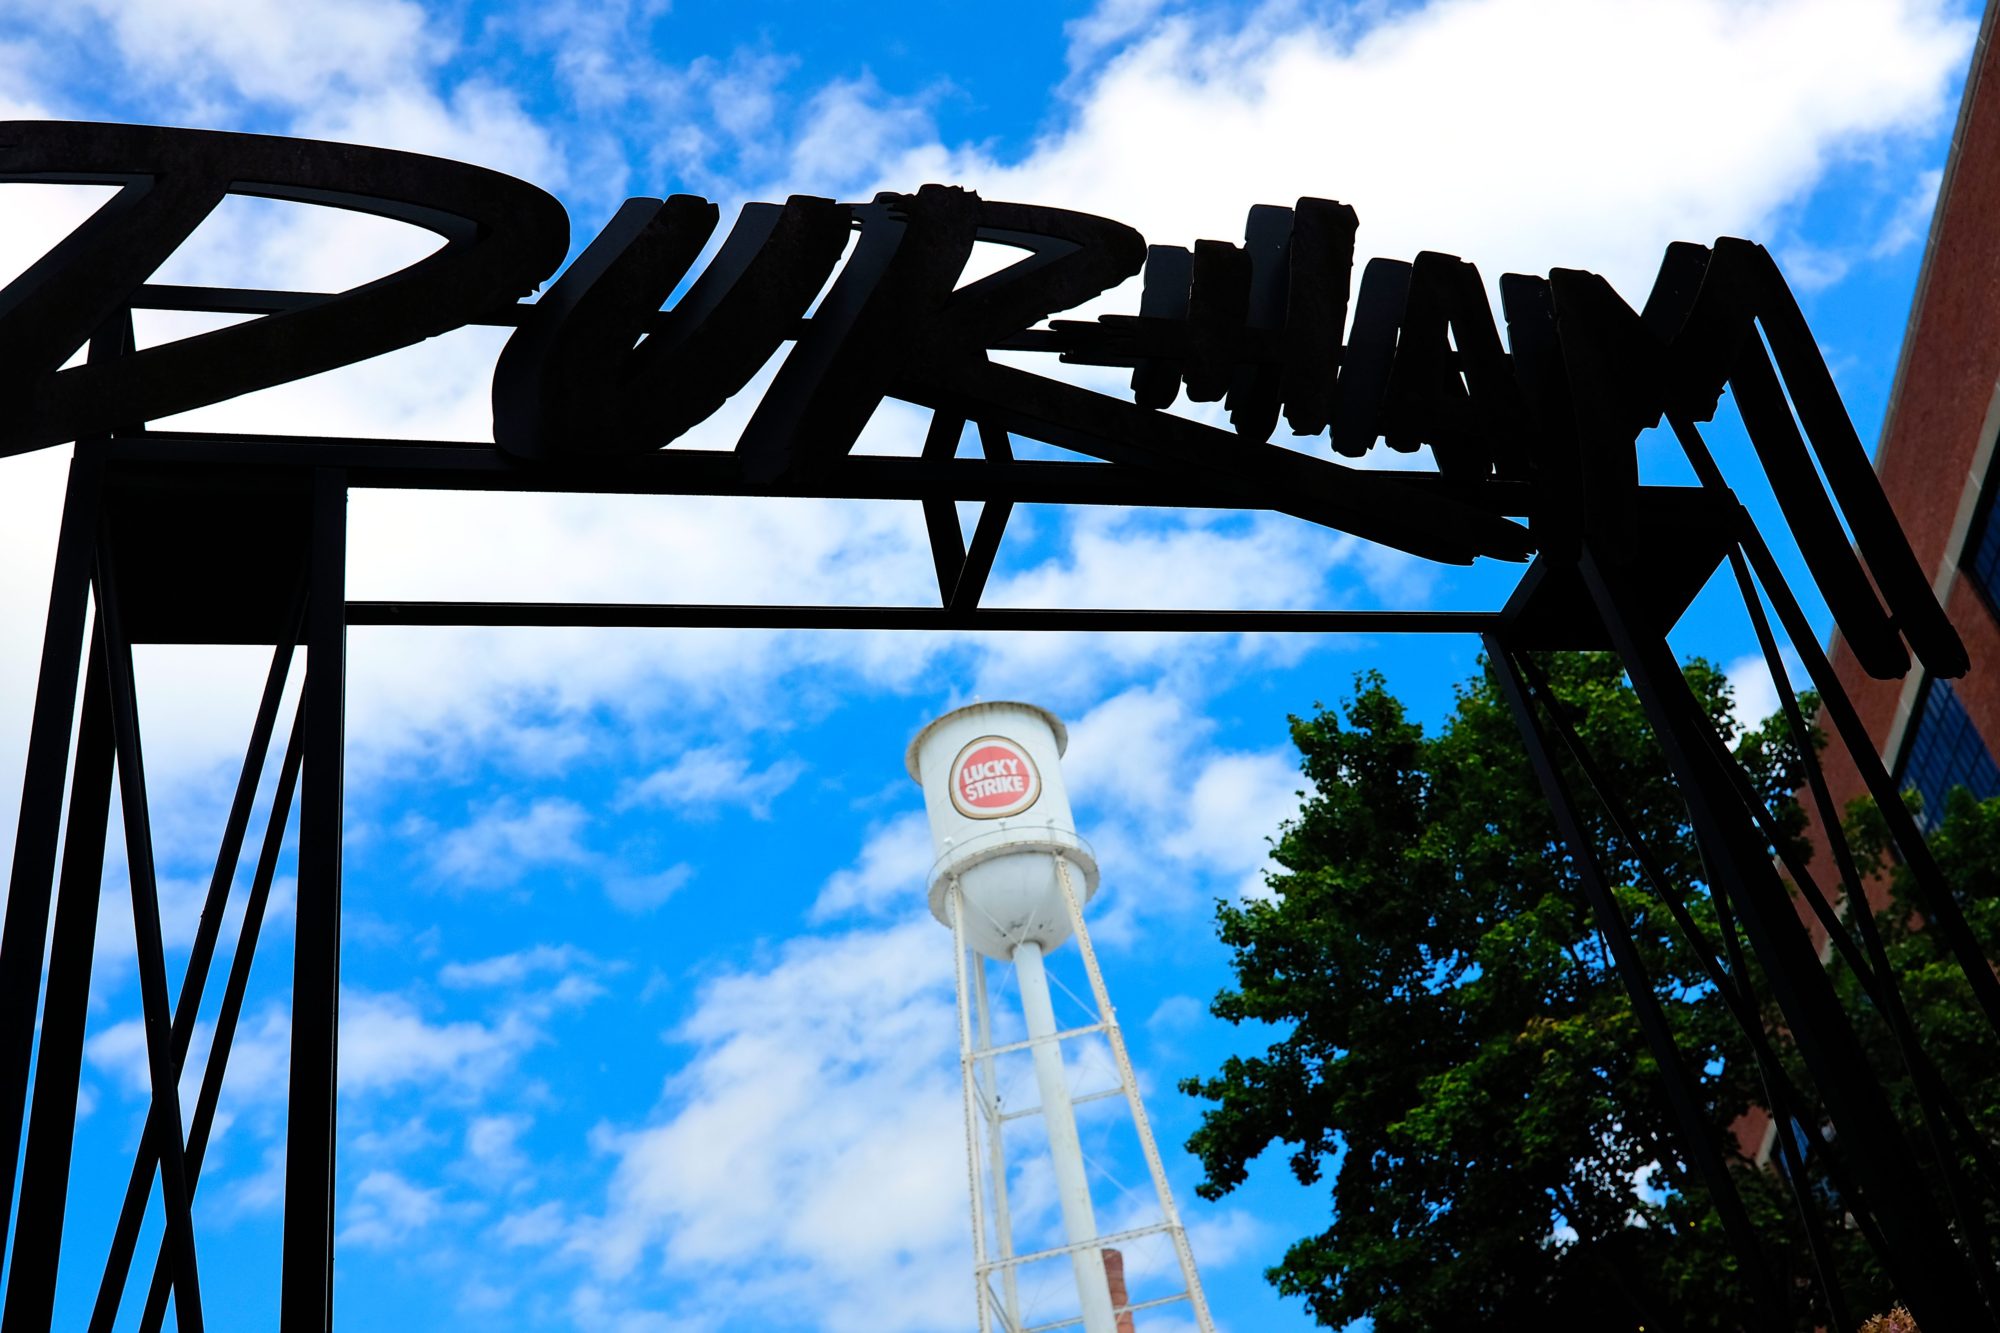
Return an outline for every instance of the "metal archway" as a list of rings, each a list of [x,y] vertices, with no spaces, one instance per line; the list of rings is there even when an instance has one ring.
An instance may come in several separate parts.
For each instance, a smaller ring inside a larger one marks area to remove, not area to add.
[[[1586,271],[1501,278],[1505,345],[1474,266],[1447,254],[1370,262],[1353,285],[1354,210],[1322,199],[1251,209],[1244,242],[1154,248],[1118,222],[933,186],[856,205],[803,197],[749,207],[670,310],[719,222],[716,207],[692,196],[631,200],[537,301],[524,302],[568,252],[568,217],[550,195],[498,173],[412,154],[255,135],[25,121],[0,127],[0,180],[117,184],[114,198],[0,294],[0,371],[10,392],[0,454],[75,441],[45,633],[0,957],[0,1234],[12,1243],[0,1333],[46,1329],[54,1302],[112,774],[119,776],[154,1101],[90,1327],[108,1330],[118,1315],[156,1175],[168,1218],[141,1326],[202,1326],[192,1203],[252,951],[237,947],[194,1116],[184,1125],[176,1092],[297,646],[307,669],[242,927],[254,943],[296,785],[300,819],[281,1327],[299,1333],[331,1326],[345,629],[370,624],[1413,632],[1481,634],[1684,1126],[1682,1148],[1754,1276],[1759,1246],[1580,823],[1558,754],[1589,776],[1590,759],[1527,654],[1550,648],[1610,648],[1625,662],[1681,786],[1719,904],[1740,921],[1815,1086],[1794,1087],[1770,1051],[1733,929],[1719,953],[1686,918],[1682,887],[1656,880],[1757,1049],[1773,1111],[1831,1120],[1840,1144],[1811,1149],[1926,1327],[1995,1328],[2000,1299],[1982,1219],[2000,1172],[1911,1035],[1868,912],[1845,924],[1803,866],[1785,866],[1901,1040],[1947,1197],[1935,1198],[1772,863],[1767,815],[1683,683],[1665,635],[1713,572],[1729,563],[1784,700],[1792,698],[1763,599],[1768,599],[1926,893],[1926,909],[2000,1037],[2000,988],[1761,536],[1710,456],[1697,427],[1730,392],[1819,590],[1869,673],[1962,675],[1966,656],[1901,533],[1791,293],[1765,250],[1742,240],[1671,247],[1642,311]],[[938,603],[920,607],[353,602],[344,581],[348,492],[376,488],[903,499],[923,506],[938,577]],[[1490,612],[989,609],[979,601],[1017,502],[1274,510],[1445,563],[1491,558],[1528,564],[1514,595]],[[186,978],[170,998],[158,915],[131,648],[145,642],[268,643],[274,652]],[[495,368],[495,445],[150,430],[147,422],[371,357],[474,322],[515,329]],[[437,232],[443,248],[397,274],[335,294],[169,287],[148,279],[228,194],[280,198],[383,215]],[[732,452],[664,450],[781,355],[775,379]],[[893,396],[934,413],[921,458],[867,457],[850,450],[876,405]],[[1429,447],[1435,472],[1372,471],[1269,443],[1280,418],[1344,456]],[[1664,416],[1696,469],[1696,487],[1642,485],[1634,442]],[[261,316],[172,344],[134,348],[135,308]],[[1017,368],[994,351],[1131,369],[1131,402]],[[1139,315],[1044,322],[1144,272]],[[960,288],[966,257],[980,240],[1023,250],[1013,266]],[[1164,412],[1180,392],[1227,409],[1231,430]],[[1778,1326],[1785,1294],[1756,1278],[1747,1324]],[[1794,708],[1819,819],[1839,826]],[[1077,461],[1017,460],[1015,436],[1068,449]],[[1850,900],[1862,894],[1852,858],[1836,840],[1837,871]],[[968,545],[953,505],[985,504]],[[954,457],[969,422],[985,457]],[[1801,1146],[1779,1135],[1796,1181]]]

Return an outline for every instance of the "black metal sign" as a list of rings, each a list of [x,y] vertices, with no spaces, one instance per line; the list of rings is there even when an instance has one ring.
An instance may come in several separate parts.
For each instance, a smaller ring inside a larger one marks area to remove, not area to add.
[[[287,1333],[330,1326],[345,629],[355,623],[1451,630],[1482,634],[1685,1129],[1683,1148],[1753,1278],[1746,1326],[1779,1326],[1785,1308],[1578,817],[1558,748],[1587,776],[1591,764],[1525,650],[1596,645],[1621,653],[1685,791],[1717,899],[1739,918],[1815,1086],[1799,1090],[1769,1058],[1772,1109],[1839,1128],[1808,1164],[1836,1185],[1927,1328],[1993,1327],[2000,1300],[1980,1219],[1994,1189],[1958,1171],[1959,1152],[1987,1156],[1920,1049],[1903,1049],[1948,1186],[1941,1207],[1773,868],[1769,819],[1683,683],[1664,634],[1720,565],[1731,565],[1782,698],[1792,697],[1762,599],[1769,599],[1927,893],[1926,911],[2000,1030],[2000,990],[1771,554],[1697,430],[1730,394],[1816,585],[1867,672],[1962,674],[1966,654],[1899,528],[1793,296],[1766,250],[1741,239],[1672,246],[1639,309],[1585,270],[1501,277],[1498,320],[1474,265],[1444,253],[1368,261],[1355,279],[1356,212],[1326,198],[1250,208],[1242,240],[1155,247],[1118,221],[934,184],[856,204],[802,196],[744,207],[714,250],[720,210],[695,196],[629,200],[540,296],[571,247],[565,210],[536,186],[481,168],[389,150],[248,135],[106,124],[0,124],[0,180],[116,185],[111,200],[0,293],[0,454],[77,442],[54,578],[0,958],[0,1220],[14,1241],[0,1333],[46,1328],[55,1290],[111,779],[119,774],[154,1101],[90,1327],[117,1320],[153,1179],[168,1211],[142,1322],[202,1326],[191,1201],[296,780],[300,830],[283,1289]],[[923,505],[938,576],[938,602],[908,607],[359,602],[345,597],[346,494],[365,486],[911,499]],[[1439,562],[1533,561],[1507,606],[1489,612],[990,609],[979,605],[1014,503],[1030,501],[1279,511]],[[170,1002],[160,941],[130,645],[146,641],[264,642],[275,654],[186,979]],[[158,430],[148,422],[393,352],[472,323],[514,328],[494,368],[492,445]],[[230,194],[350,209],[431,230],[441,247],[403,270],[338,294],[176,287],[151,277]],[[296,645],[309,668],[194,1116],[182,1124],[177,1087]],[[1853,936],[1805,866],[1784,869],[1861,971],[1899,1037],[1907,1027],[1865,911]],[[933,413],[920,458],[862,457],[853,446],[885,398]],[[133,343],[134,309],[198,310],[260,317],[155,347]],[[1644,485],[1636,440],[1665,419],[1696,470],[1698,487]],[[775,365],[733,450],[670,448]],[[1763,1062],[1769,1055],[1751,975],[1700,943]],[[1018,353],[1129,371],[1129,397],[1021,368]],[[1140,274],[1138,313],[1061,318]],[[1793,714],[1821,822],[1839,827],[1804,726]],[[1353,465],[1377,445],[1431,456],[1423,471]],[[1007,268],[963,281],[980,243],[1021,252]],[[1016,436],[1060,447],[1075,461],[1016,459]],[[1228,427],[1167,411],[1181,395],[1226,413]],[[1865,896],[1843,847],[1836,864],[1849,902]],[[968,544],[953,506],[987,502]],[[977,425],[983,459],[955,457],[966,425]],[[1320,447],[1272,443],[1280,426]]]

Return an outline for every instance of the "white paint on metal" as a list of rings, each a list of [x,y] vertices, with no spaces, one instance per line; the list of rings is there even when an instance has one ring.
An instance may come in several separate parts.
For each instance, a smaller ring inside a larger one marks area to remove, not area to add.
[[[1098,886],[1098,867],[1089,846],[1077,835],[1059,765],[1068,737],[1061,721],[1044,709],[1022,703],[978,703],[938,718],[917,735],[905,757],[910,773],[922,784],[937,857],[927,888],[931,911],[953,931],[979,1330],[1023,1328],[1016,1274],[1024,1263],[1070,1256],[1081,1314],[1035,1327],[1036,1331],[1081,1325],[1086,1333],[1116,1333],[1118,1316],[1186,1299],[1199,1333],[1215,1333],[1200,1281],[1081,911]],[[1157,1198],[1160,1223],[1100,1236],[1073,1107],[1117,1095],[1125,1099]],[[1015,1248],[1007,1189],[1003,1126],[1028,1114],[1043,1117],[1067,1244],[1023,1254]],[[1170,1237],[1184,1282],[1180,1292],[1114,1307],[1102,1255],[1105,1247],[1160,1233]],[[1087,976],[1097,1021],[1066,1029],[1057,1028],[1044,957],[1074,935]],[[1061,1043],[1102,1032],[1112,1054],[1119,1085],[1078,1098],[1069,1093]],[[1027,1039],[995,1045],[985,971],[987,959],[1013,963],[1021,994]],[[995,1076],[996,1056],[1026,1050],[1032,1058],[1040,1105],[1009,1110]],[[989,1185],[994,1203],[991,1252],[985,1201]],[[990,1278],[999,1274],[1004,1294],[994,1292]],[[982,1155],[988,1179],[980,1181]]]
[[[1082,873],[1086,901],[1099,882],[1095,857],[1076,831],[1059,764],[1068,736],[1060,721],[1044,709],[1017,702],[976,703],[941,717],[919,732],[906,754],[906,767],[922,786],[937,858],[928,884],[930,911],[945,923],[948,886],[955,881],[965,894],[967,910],[964,926],[967,942],[985,957],[1007,962],[1017,942],[1033,940],[1049,950],[1066,939],[1071,928],[1054,875],[1054,854],[1069,858]]]
[[[1213,1333],[1213,1324],[1199,1280],[1191,1250],[1138,1089],[1138,1082],[1081,914],[1081,901],[1075,891],[1067,864],[1058,860],[1058,877],[1063,899],[1073,922],[1086,973],[1128,1102],[1152,1183],[1186,1283],[1186,1289],[1200,1333]]]
[[[985,1226],[982,1214],[978,1159],[979,1138],[975,1107],[977,1087],[972,1026],[968,1009],[967,961],[963,925],[964,915],[962,894],[953,893],[949,907],[949,921],[954,939],[956,966],[957,1013],[960,1032],[962,1080],[965,1099],[965,1121],[974,1242],[974,1274],[979,1333],[990,1333],[989,1305],[986,1299],[985,1253]]]
[[[1012,1223],[1003,1135],[999,1124],[1010,1117],[1003,1112],[998,1084],[984,960],[974,962],[977,1036],[985,1052],[977,1077],[984,1087],[983,1100],[988,1110],[989,1177],[994,1194],[994,1228],[998,1258],[1004,1262],[1013,1258]],[[1020,1329],[1020,1307],[1017,1268],[1009,1262],[1001,1269],[1003,1314],[1008,1329]]]
[[[1065,1233],[1071,1245],[1084,1246],[1071,1254],[1086,1333],[1117,1333],[1102,1250],[1093,1244],[1098,1235],[1084,1161],[1058,1042],[1038,1039],[1030,1049]],[[1013,956],[1029,1038],[1053,1038],[1057,1030],[1040,944],[1031,940],[1020,943]]]

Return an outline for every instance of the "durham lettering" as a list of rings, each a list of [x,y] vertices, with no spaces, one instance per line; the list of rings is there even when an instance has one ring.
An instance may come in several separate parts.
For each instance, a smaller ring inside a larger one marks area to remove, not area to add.
[[[630,200],[539,302],[509,311],[557,268],[568,242],[562,205],[535,186],[493,171],[405,152],[256,135],[87,123],[0,123],[0,180],[116,185],[115,196],[0,293],[1,455],[122,429],[383,354],[497,314],[519,325],[497,364],[493,390],[496,444],[522,460],[576,461],[659,449],[706,419],[792,342],[735,449],[745,481],[762,485],[836,470],[885,396],[1094,457],[1258,496],[1260,504],[1440,562],[1570,556],[1593,525],[1622,532],[1636,503],[1636,439],[1668,410],[1703,421],[1729,386],[1829,608],[1872,675],[1899,675],[1912,649],[1939,675],[1961,674],[1966,655],[1901,534],[1796,303],[1767,252],[1743,240],[1671,247],[1642,313],[1597,276],[1573,269],[1499,279],[1508,337],[1503,346],[1477,269],[1449,254],[1369,261],[1348,310],[1357,221],[1349,206],[1316,198],[1251,209],[1242,241],[1148,248],[1135,230],[1108,219],[935,185],[854,205],[804,196],[744,208],[716,255],[667,312],[719,223],[717,207],[695,196]],[[128,314],[149,278],[230,193],[338,207],[409,222],[443,237],[444,247],[403,270],[345,292],[281,294],[260,319],[136,351]],[[1265,443],[1280,417],[1301,435],[1327,429],[1334,454],[1430,448],[1444,487],[1344,466]],[[994,351],[1055,353],[1068,362],[1130,369],[1131,402],[995,360]],[[1049,321],[1145,269],[1138,314]],[[987,278],[959,286],[974,243],[1013,245],[1024,258]],[[1234,433],[1162,411],[1184,387],[1191,400],[1225,402]],[[1533,504],[1504,512],[1476,494],[1490,480],[1520,485]],[[61,368],[82,345],[102,335],[87,362]]]
[[[390,352],[446,332],[531,293],[560,263],[568,242],[568,217],[557,200],[534,186],[497,172],[437,158],[390,150],[247,134],[90,123],[0,122],[0,181],[119,185],[119,193],[0,293],[0,386],[10,406],[0,433],[0,454],[24,451],[208,405]],[[408,222],[444,237],[445,246],[393,275],[243,324],[60,370],[64,362],[110,320],[123,320],[132,295],[229,193],[330,205]]]

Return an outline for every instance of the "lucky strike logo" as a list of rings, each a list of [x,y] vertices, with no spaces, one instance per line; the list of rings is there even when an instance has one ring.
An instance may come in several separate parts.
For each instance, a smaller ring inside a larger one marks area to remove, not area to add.
[[[976,739],[962,749],[953,764],[951,794],[955,807],[970,818],[995,818],[1017,813],[1031,806],[1040,794],[1040,778],[1031,760],[1020,746],[1004,738],[990,736]]]

